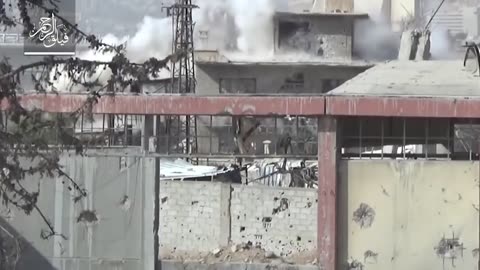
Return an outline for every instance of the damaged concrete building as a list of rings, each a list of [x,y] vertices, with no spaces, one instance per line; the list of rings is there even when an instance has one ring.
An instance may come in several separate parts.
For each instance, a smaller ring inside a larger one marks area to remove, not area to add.
[[[246,59],[235,56],[231,59],[215,50],[202,50],[196,52],[197,78],[197,86],[196,91],[198,95],[227,94],[318,94],[328,92],[372,66],[372,64],[357,58],[354,52],[354,27],[357,20],[368,19],[368,14],[340,13],[305,13],[277,12],[274,17],[274,36],[271,37],[275,48],[272,56],[263,57],[257,56]]]

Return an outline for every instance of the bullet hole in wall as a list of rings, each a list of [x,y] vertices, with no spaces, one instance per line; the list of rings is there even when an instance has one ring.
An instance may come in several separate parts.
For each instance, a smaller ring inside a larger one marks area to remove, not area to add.
[[[368,228],[372,225],[375,218],[375,212],[373,208],[372,208],[368,205],[364,203],[361,203],[359,207],[353,214],[353,221],[360,225],[360,228]]]
[[[162,199],[161,197],[161,202],[162,204],[166,202],[167,202],[168,198],[169,197],[163,197]]]
[[[479,248],[475,248],[477,249],[473,249],[472,252],[472,256],[475,258],[479,258]]]
[[[288,209],[289,207],[289,202],[287,198],[281,198],[279,204],[275,209],[274,207],[272,214],[274,215],[284,211]]]
[[[77,218],[77,223],[81,223],[80,222],[88,224],[94,223],[98,222],[98,217],[96,211],[92,210],[85,210],[81,212]]]
[[[240,232],[244,232],[246,228],[247,227],[241,226],[240,228]]]
[[[262,219],[263,227],[266,229],[271,228],[271,224],[272,218],[270,217],[265,217]]]
[[[370,264],[377,263],[378,259],[378,253],[376,253],[370,250],[367,250],[364,254],[364,263],[368,263]]]
[[[347,268],[349,270],[362,270],[364,269],[364,265],[360,262],[357,260],[353,260],[349,262]]]
[[[445,238],[445,236],[441,239],[436,247],[433,248],[435,249],[437,256],[438,256],[443,259],[448,258],[452,260],[452,263],[457,259],[460,257],[463,257],[463,252],[465,249],[463,245],[464,244],[460,242],[459,238],[452,234],[452,238]]]

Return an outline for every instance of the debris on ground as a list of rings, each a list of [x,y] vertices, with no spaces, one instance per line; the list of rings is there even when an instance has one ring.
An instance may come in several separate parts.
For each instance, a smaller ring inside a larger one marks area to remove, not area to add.
[[[221,248],[217,248],[209,252],[193,254],[190,252],[182,252],[178,251],[168,252],[162,251],[161,258],[165,260],[171,260],[197,262],[208,264],[227,262],[261,263],[278,264],[318,265],[317,255],[315,251],[302,252],[284,257],[279,256],[274,252],[266,250],[260,247],[256,247],[248,243],[246,244],[236,244]]]

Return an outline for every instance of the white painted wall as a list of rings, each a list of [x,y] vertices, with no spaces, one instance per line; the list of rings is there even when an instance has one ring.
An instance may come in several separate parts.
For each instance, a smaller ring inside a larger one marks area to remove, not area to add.
[[[479,248],[479,214],[478,210],[479,200],[479,162],[431,161],[349,161],[341,163],[340,192],[339,190],[340,208],[339,230],[341,250],[338,261],[342,265],[346,265],[348,259],[352,258],[364,263],[369,270],[383,269],[398,270],[409,269],[413,270],[434,269],[478,269],[478,257],[474,257],[474,250]],[[464,245],[463,255],[456,259],[454,268],[451,260],[446,259],[444,266],[442,259],[436,253],[435,247],[443,237],[450,238],[454,233]],[[363,202],[375,210],[375,215],[371,227],[362,228],[353,219],[353,214]],[[364,262],[364,255],[368,249],[378,254],[377,261]]]

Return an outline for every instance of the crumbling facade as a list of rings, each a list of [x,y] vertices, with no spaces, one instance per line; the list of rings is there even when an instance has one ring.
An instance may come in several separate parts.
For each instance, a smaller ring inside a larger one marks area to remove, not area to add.
[[[235,56],[231,59],[217,50],[204,50],[196,52],[197,78],[197,94],[203,95],[222,94],[265,94],[269,93],[292,94],[318,94],[328,92],[372,66],[373,64],[357,59],[354,54],[354,24],[356,20],[369,18],[367,14],[339,13],[305,13],[277,12],[274,17],[274,34],[272,38],[275,50],[271,56],[257,56],[246,58]]]

